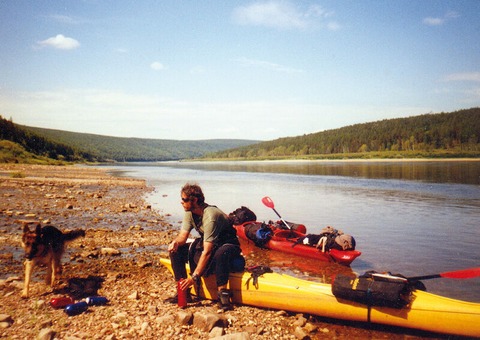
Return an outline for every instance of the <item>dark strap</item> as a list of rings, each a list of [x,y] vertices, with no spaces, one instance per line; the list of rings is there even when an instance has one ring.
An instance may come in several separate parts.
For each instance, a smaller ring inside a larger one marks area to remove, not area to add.
[[[199,301],[201,300],[201,293],[200,293],[202,286],[201,278],[199,277],[198,276],[196,280],[194,280],[196,295],[195,301]]]
[[[272,269],[270,267],[266,266],[250,266],[252,267],[248,267],[246,270],[251,273],[251,277],[247,280],[247,285],[251,278],[252,280],[253,278],[253,284],[257,289],[258,287],[258,277],[266,273],[273,273]]]

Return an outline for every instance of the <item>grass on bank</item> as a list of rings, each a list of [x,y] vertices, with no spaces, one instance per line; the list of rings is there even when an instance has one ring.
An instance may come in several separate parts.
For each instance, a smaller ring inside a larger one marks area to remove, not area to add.
[[[228,158],[206,158],[198,159],[196,160],[211,161],[244,161],[249,160],[253,161],[268,160],[349,160],[358,159],[358,160],[383,159],[462,159],[466,158],[471,159],[480,159],[480,151],[435,150],[433,151],[394,151],[372,152],[345,153],[331,154],[306,155],[293,157],[291,156],[248,157]]]
[[[434,150],[432,151],[395,151],[373,152],[332,154],[306,155],[294,157],[290,156],[239,158],[198,158],[193,160],[200,161],[239,161],[280,160],[345,160],[356,159],[360,160],[379,159],[458,159],[466,158],[473,159],[480,159],[480,151],[446,150]],[[19,144],[6,140],[0,140],[0,163],[14,163],[48,165],[64,165],[73,163],[57,159],[53,159],[43,156],[36,155],[27,151]]]
[[[27,151],[20,145],[16,143],[6,140],[0,140],[0,163],[18,163],[27,164],[50,165],[64,165],[70,163],[60,160],[55,160],[47,157],[41,156],[36,155]]]

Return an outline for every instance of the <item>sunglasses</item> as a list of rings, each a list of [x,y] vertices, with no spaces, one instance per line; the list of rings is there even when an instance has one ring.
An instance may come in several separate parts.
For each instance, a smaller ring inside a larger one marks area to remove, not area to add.
[[[186,203],[187,202],[191,201],[190,200],[190,198],[183,198],[182,196],[181,200]]]

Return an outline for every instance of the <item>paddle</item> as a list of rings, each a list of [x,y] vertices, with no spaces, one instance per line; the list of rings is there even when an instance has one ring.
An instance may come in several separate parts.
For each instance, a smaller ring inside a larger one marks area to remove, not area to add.
[[[262,198],[262,203],[269,208],[271,208],[277,215],[281,220],[287,227],[290,230],[292,230],[290,225],[287,224],[287,223],[274,208],[274,203],[272,199],[269,197],[267,196]]]
[[[436,278],[440,278],[463,279],[467,279],[476,277],[480,276],[480,267],[476,267],[478,268],[473,268],[460,270],[429,275],[406,278],[410,281],[416,281]]]

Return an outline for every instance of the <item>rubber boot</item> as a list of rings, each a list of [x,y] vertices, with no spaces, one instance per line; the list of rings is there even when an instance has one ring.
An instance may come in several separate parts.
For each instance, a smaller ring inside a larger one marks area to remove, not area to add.
[[[233,295],[231,291],[226,289],[222,289],[218,292],[219,302],[219,306],[223,311],[231,310],[233,309],[233,305],[231,301],[231,298]]]

